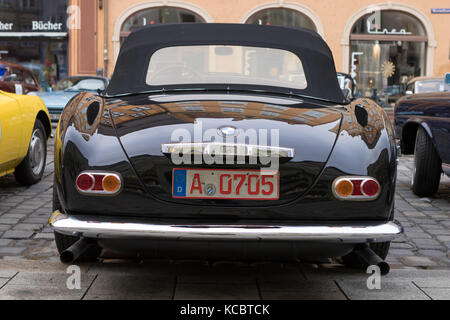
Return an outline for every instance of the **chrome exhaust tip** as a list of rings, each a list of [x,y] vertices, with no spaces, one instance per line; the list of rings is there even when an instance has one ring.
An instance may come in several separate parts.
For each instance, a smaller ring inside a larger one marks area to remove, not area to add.
[[[381,273],[382,276],[389,274],[390,270],[390,265],[386,262],[373,251],[368,245],[364,245],[354,251],[357,256],[358,256],[368,264],[368,266],[376,266],[380,269]]]
[[[67,249],[60,254],[60,259],[62,263],[66,264],[70,264],[74,262],[93,245],[93,242],[88,240],[85,238],[80,238],[80,239]]]

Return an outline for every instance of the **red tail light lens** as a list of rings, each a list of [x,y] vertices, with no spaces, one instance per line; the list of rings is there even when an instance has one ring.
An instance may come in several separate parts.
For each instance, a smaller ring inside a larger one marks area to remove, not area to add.
[[[377,181],[373,180],[366,180],[362,185],[362,190],[364,194],[370,197],[374,197],[375,196],[379,193],[380,189],[380,187]]]
[[[79,175],[76,181],[76,184],[79,191],[85,192],[89,191],[93,189],[95,183],[95,179],[92,175],[84,173]]]
[[[86,195],[101,195],[112,196],[116,195],[120,193],[122,188],[122,179],[120,174],[107,172],[83,172],[77,177],[76,181],[76,185],[79,192]]]
[[[334,181],[332,188],[334,196],[339,200],[354,201],[366,201],[375,200],[379,196],[381,189],[380,185],[376,179],[369,177],[340,177]]]

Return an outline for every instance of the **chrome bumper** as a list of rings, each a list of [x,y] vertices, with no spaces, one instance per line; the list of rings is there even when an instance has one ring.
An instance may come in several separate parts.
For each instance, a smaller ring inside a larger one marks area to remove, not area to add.
[[[242,240],[265,241],[315,241],[356,243],[391,241],[403,233],[403,228],[396,222],[392,222],[369,225],[353,226],[347,225],[336,226],[332,225],[328,226],[275,226],[211,225],[181,225],[157,224],[142,222],[126,222],[122,220],[118,223],[104,217],[79,217],[69,216],[56,211],[52,216],[49,222],[53,230],[61,234],[98,239],[157,239],[180,240],[227,240],[231,241]]]

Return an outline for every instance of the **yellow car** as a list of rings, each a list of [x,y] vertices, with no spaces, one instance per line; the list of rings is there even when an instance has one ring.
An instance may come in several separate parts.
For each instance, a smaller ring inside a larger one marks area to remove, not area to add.
[[[32,185],[37,183],[41,180],[45,170],[47,153],[47,141],[51,135],[51,125],[49,113],[43,102],[39,97],[33,96],[18,95],[0,91],[0,177],[14,173],[17,181],[24,185]]]

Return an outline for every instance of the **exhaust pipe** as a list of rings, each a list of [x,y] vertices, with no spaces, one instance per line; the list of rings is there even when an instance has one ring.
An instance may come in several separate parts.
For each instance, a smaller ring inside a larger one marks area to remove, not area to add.
[[[90,241],[85,238],[80,238],[80,239],[67,249],[60,254],[60,259],[62,263],[69,264],[74,262],[75,261],[92,246],[95,244],[91,241]]]
[[[368,245],[365,245],[355,250],[355,254],[358,256],[365,262],[370,266],[374,266],[374,265],[379,267],[381,272],[381,275],[386,275],[390,272],[390,268],[389,264],[379,257]]]

